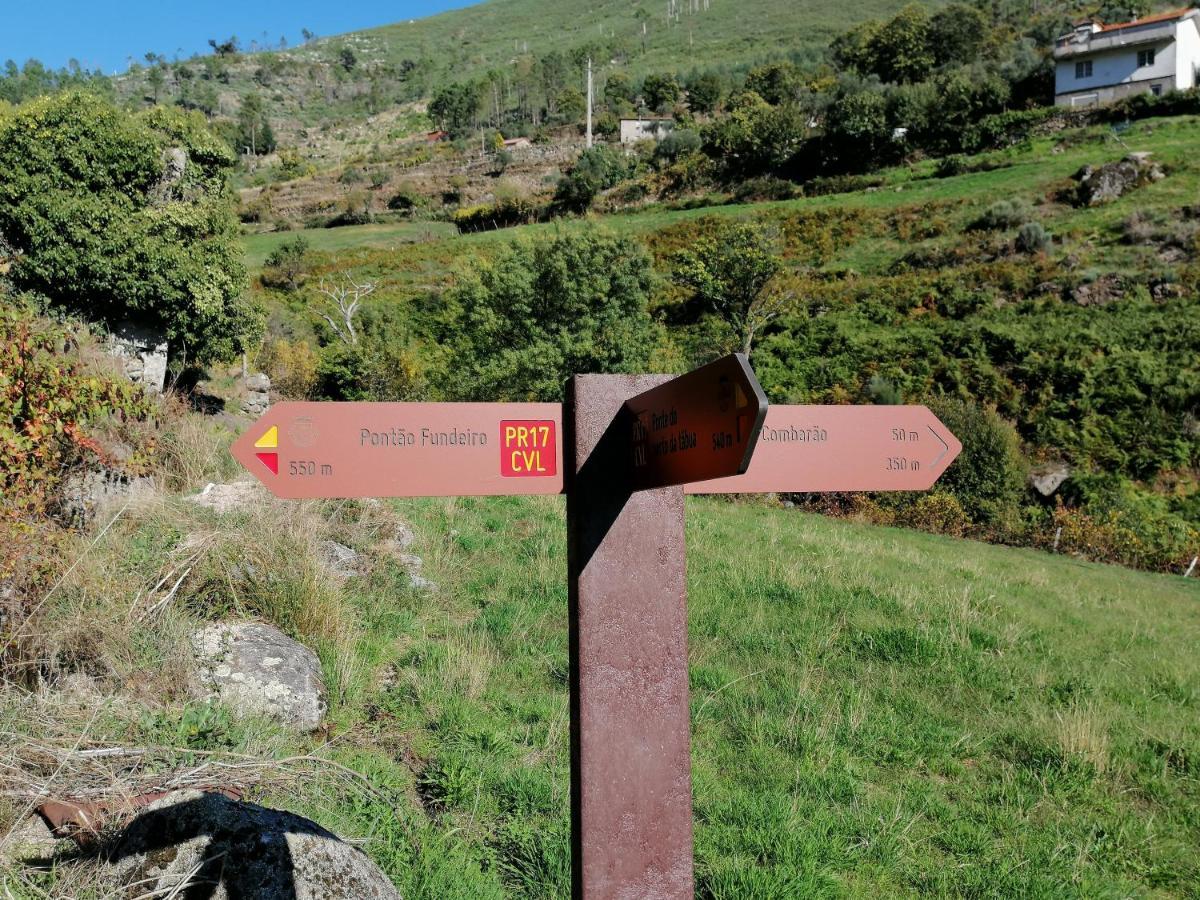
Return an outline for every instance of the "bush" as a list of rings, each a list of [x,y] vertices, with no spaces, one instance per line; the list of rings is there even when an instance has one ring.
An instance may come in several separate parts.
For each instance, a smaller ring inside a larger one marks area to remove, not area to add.
[[[92,429],[98,425],[115,431],[124,444],[131,440],[121,433],[126,423],[149,420],[154,409],[140,386],[87,370],[77,353],[80,335],[68,327],[49,322],[24,309],[0,304],[0,520],[23,519],[54,511],[62,482],[71,472],[90,464],[118,465],[116,455],[109,453]],[[134,470],[146,460],[151,444],[126,451],[125,468]]]
[[[1025,491],[1025,466],[1019,450],[1019,442],[1015,429],[994,411],[967,400],[944,398],[929,403],[933,412],[962,443],[962,453],[939,480],[939,490],[954,496],[972,522],[995,528],[1013,528],[1019,516],[1019,505]]]
[[[463,208],[456,211],[452,218],[460,233],[475,233],[533,223],[544,217],[544,209],[538,204],[527,198],[514,197],[499,200],[495,203]]]
[[[309,243],[303,236],[298,236],[292,240],[283,243],[268,255],[260,279],[264,286],[277,288],[289,291],[298,290],[302,278],[308,271],[308,255],[310,247]]]
[[[789,181],[771,176],[764,176],[739,183],[734,191],[733,200],[738,203],[744,203],[785,200],[794,198],[799,192],[796,186]]]
[[[111,325],[130,319],[162,328],[176,347],[186,346],[189,363],[230,358],[254,340],[262,327],[258,314],[244,298],[246,275],[228,178],[235,161],[228,147],[209,131],[201,114],[160,107],[132,116],[94,95],[71,92],[35,99],[0,119],[0,233],[20,256],[9,275],[16,287],[43,295],[59,306]]]
[[[866,190],[870,188],[876,188],[884,184],[884,178],[878,176],[856,175],[831,175],[812,178],[804,183],[804,195],[813,197]]]
[[[482,263],[463,273],[446,298],[456,315],[446,325],[443,340],[454,348],[454,368],[444,376],[446,394],[462,399],[497,400],[560,400],[567,377],[577,372],[643,372],[652,346],[653,325],[648,310],[652,265],[643,248],[634,241],[595,231],[562,234],[535,243],[522,241],[504,251],[494,262]]]
[[[1019,229],[1015,242],[1018,250],[1028,254],[1033,254],[1045,252],[1050,248],[1052,241],[1051,236],[1039,222],[1028,222]]]
[[[985,210],[983,214],[968,227],[972,230],[1006,230],[1015,228],[1030,221],[1031,212],[1027,204],[1019,200],[1002,200],[994,203]]]
[[[595,146],[583,152],[578,160],[559,182],[555,197],[555,204],[566,210],[581,212],[587,209],[600,192],[614,186],[628,175],[628,163],[620,152],[604,146]]]
[[[281,337],[267,343],[259,359],[259,364],[270,377],[272,386],[283,398],[293,400],[306,400],[312,398],[318,381],[318,357],[309,344],[303,340],[290,341]]]
[[[659,164],[670,163],[685,155],[693,153],[699,150],[701,146],[701,139],[699,134],[695,131],[683,129],[676,129],[659,141],[654,150],[654,158]]]

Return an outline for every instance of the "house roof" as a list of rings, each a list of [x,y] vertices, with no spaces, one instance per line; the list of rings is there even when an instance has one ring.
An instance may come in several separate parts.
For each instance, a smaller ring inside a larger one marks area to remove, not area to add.
[[[1122,23],[1102,24],[1100,28],[1100,33],[1105,33],[1134,27],[1179,19],[1198,11],[1194,8],[1188,7],[1173,10]]]

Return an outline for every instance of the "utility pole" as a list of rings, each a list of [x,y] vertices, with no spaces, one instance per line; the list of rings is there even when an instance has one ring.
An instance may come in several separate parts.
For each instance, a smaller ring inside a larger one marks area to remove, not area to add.
[[[593,81],[592,60],[590,56],[587,61],[587,104],[586,127],[586,146],[590,149],[593,145]]]

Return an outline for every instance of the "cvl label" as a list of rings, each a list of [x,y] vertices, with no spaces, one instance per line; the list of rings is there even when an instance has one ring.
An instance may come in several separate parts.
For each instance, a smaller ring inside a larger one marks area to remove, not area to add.
[[[556,441],[555,422],[551,420],[536,420],[528,421],[506,420],[500,422],[500,441],[501,451],[500,470],[503,477],[543,477],[556,475]]]

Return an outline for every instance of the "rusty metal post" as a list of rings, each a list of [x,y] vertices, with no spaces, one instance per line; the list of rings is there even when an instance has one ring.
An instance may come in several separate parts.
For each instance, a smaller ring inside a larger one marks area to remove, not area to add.
[[[624,400],[669,379],[665,376],[580,375],[572,380],[564,423],[568,432],[566,442],[570,640],[573,896],[579,900],[686,898],[693,897],[693,860],[683,491],[678,487],[628,492],[632,423],[620,414]]]

